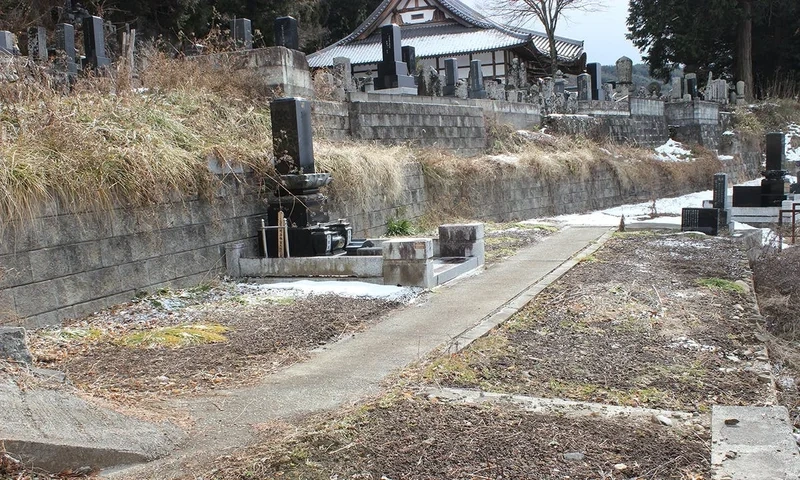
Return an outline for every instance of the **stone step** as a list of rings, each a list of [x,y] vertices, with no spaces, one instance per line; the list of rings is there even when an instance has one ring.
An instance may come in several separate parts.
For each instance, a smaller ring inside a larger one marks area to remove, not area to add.
[[[800,478],[800,452],[792,432],[792,428],[787,409],[782,406],[752,407],[731,406],[714,406],[712,410],[712,449],[711,456],[713,480],[770,480],[796,479]]]

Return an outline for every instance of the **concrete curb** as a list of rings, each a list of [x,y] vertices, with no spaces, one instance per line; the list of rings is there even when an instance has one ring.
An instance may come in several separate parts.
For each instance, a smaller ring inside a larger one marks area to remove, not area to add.
[[[596,241],[579,252],[571,258],[561,264],[535,283],[487,316],[475,326],[466,330],[452,339],[445,350],[454,353],[461,351],[475,341],[509,319],[531,301],[548,286],[560,278],[585,258],[595,253],[611,238],[617,229],[613,227]]]

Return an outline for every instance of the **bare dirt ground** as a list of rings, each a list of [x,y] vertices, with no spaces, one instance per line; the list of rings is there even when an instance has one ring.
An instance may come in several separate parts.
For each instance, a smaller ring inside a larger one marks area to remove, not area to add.
[[[358,409],[269,433],[262,444],[218,460],[208,474],[212,478],[405,479],[440,478],[710,479],[710,436],[707,413],[713,403],[758,404],[768,401],[771,393],[759,364],[764,355],[757,334],[755,297],[749,289],[751,275],[744,250],[731,239],[686,235],[625,234],[616,236],[604,248],[578,265],[505,324],[459,353],[433,357],[401,374],[386,395]],[[670,427],[629,417],[609,418],[529,413],[509,405],[475,406],[448,403],[416,394],[425,385],[472,387],[494,392],[510,392],[629,406],[683,410],[698,419],[693,428]]]
[[[496,332],[479,340],[464,352],[435,361],[426,372],[427,380],[444,385],[570,399],[675,410],[707,412],[712,404],[753,404],[767,400],[769,378],[748,362],[759,356],[754,317],[757,313],[753,295],[745,290],[751,276],[744,251],[730,239],[681,235],[630,234],[613,239],[595,256],[578,265]]]

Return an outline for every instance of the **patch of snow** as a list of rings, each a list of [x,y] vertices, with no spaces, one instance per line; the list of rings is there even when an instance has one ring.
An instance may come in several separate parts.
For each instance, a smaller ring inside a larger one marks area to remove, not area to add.
[[[734,131],[728,130],[722,133],[724,134],[721,135],[730,136],[735,135]]]
[[[541,138],[542,135],[549,138],[554,139],[555,137],[549,134],[545,133],[545,127],[539,132],[534,132],[527,130],[517,130],[516,133],[524,137],[531,139]]]
[[[317,295],[330,294],[353,298],[377,298],[407,303],[414,299],[424,289],[413,287],[400,287],[388,285],[384,285],[355,281],[323,281],[301,280],[300,281],[265,284],[255,286],[260,290],[275,291],[283,291],[292,295]]]
[[[670,139],[663,145],[655,148],[657,159],[662,161],[679,162],[683,162],[690,161],[694,159],[690,150],[685,149],[681,143]]]
[[[786,162],[800,162],[800,147],[792,148],[792,141],[795,137],[800,141],[800,125],[792,123],[787,126],[786,141]]]
[[[554,113],[548,115],[549,117],[556,118],[566,117],[573,118],[594,118],[589,115],[583,114],[562,114]]]
[[[675,337],[672,341],[667,347],[674,349],[678,348],[695,351],[715,352],[717,350],[717,346],[701,344],[694,340],[690,339],[686,337]]]
[[[721,161],[729,161],[734,159],[734,156],[730,155],[718,155],[718,159]]]

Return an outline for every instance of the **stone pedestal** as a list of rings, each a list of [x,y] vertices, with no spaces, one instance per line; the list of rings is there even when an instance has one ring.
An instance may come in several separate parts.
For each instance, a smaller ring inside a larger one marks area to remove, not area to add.
[[[478,266],[483,265],[485,258],[484,224],[480,223],[474,223],[472,224],[448,224],[439,226],[439,252],[441,257],[476,257],[478,261]]]
[[[384,284],[389,285],[414,286],[426,288],[431,288],[436,285],[436,279],[434,274],[433,251],[432,239],[427,238],[406,238],[387,240],[383,245],[383,270]]]

